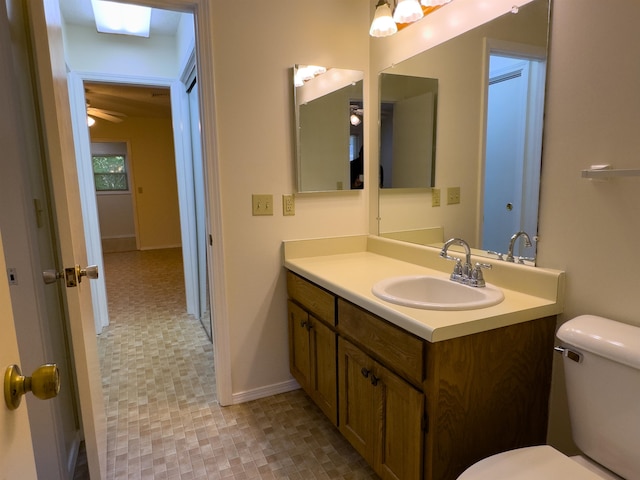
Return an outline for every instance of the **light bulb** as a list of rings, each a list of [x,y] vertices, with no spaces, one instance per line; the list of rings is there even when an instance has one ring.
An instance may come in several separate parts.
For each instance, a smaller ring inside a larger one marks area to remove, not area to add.
[[[419,0],[399,0],[394,13],[393,18],[396,23],[411,23],[421,19],[424,15],[423,11],[418,1]]]
[[[377,5],[374,17],[370,29],[370,36],[377,37],[384,37],[397,33],[397,26],[393,19],[390,7],[385,0],[381,0]]]

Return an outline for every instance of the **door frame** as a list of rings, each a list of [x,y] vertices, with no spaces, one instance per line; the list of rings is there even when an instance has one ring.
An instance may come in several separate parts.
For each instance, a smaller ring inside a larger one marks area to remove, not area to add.
[[[214,86],[213,41],[213,23],[211,7],[209,0],[138,0],[125,2],[169,10],[175,10],[193,14],[195,25],[195,62],[197,71],[201,130],[202,154],[205,172],[205,195],[207,203],[207,229],[214,241],[208,243],[207,267],[210,290],[210,303],[215,314],[212,336],[216,377],[217,399],[221,406],[231,405],[233,401],[232,389],[228,310],[226,298],[224,250],[222,232],[221,194],[217,150],[217,137]],[[119,76],[86,72],[76,72],[82,80],[115,83],[138,83],[171,87],[172,109],[173,122],[186,120],[179,116],[185,110],[177,105],[173,105],[174,97],[181,99],[182,95],[174,95],[183,83],[177,79],[173,81],[167,78]],[[189,244],[195,245],[195,239],[190,239]]]
[[[61,264],[67,267],[87,264],[86,245],[78,190],[79,186],[74,144],[66,67],[62,43],[61,18],[58,0],[40,0],[27,3],[36,72],[37,102],[41,111],[53,197]],[[228,317],[225,283],[219,172],[216,145],[216,125],[214,95],[213,48],[213,22],[210,2],[206,0],[142,0],[137,3],[153,7],[194,13],[196,27],[196,52],[199,78],[203,157],[206,169],[206,182],[209,193],[208,218],[211,233],[216,240],[209,248],[209,276],[212,287],[212,306],[216,314],[214,338],[214,356],[219,404],[226,405],[232,404]],[[74,288],[64,289],[79,391],[79,400],[90,474],[96,480],[106,477],[106,422],[90,288],[87,281]]]

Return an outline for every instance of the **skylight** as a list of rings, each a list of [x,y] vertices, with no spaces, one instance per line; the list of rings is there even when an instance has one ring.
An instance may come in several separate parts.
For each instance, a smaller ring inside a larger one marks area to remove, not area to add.
[[[98,32],[106,33],[130,35],[144,37],[149,37],[151,8],[102,0],[91,0]]]

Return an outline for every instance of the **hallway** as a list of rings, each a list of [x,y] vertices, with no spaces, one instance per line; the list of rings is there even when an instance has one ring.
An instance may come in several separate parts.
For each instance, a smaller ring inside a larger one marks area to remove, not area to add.
[[[220,407],[215,399],[215,381],[212,345],[199,322],[185,313],[184,287],[181,252],[180,248],[105,254],[104,261],[111,323],[98,338],[107,422],[107,471],[109,480],[122,479],[354,479],[377,478],[366,464],[301,390],[229,407]]]

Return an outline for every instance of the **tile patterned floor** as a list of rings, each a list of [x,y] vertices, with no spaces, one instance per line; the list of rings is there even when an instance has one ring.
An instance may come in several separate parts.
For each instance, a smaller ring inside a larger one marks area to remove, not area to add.
[[[215,381],[212,346],[199,322],[185,313],[181,253],[179,249],[105,254],[105,270],[111,323],[98,339],[107,416],[108,438],[107,467],[109,480],[122,479],[362,479],[377,478],[364,461],[342,437],[303,392],[296,391],[230,407],[220,407],[215,400]]]

